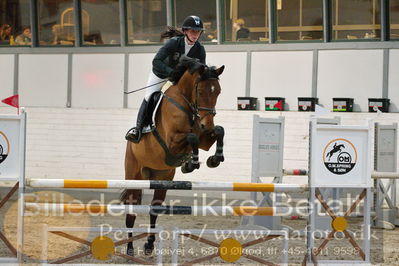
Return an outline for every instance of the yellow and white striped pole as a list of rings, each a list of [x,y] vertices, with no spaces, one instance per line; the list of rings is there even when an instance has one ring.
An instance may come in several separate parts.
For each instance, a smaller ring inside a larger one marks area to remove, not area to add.
[[[76,189],[80,188],[91,189],[110,189],[114,188],[137,189],[156,189],[179,190],[201,190],[224,191],[234,191],[257,192],[304,192],[308,190],[308,185],[289,184],[255,183],[216,182],[201,182],[179,181],[167,181],[145,180],[88,180],[66,179],[27,179],[27,186],[35,188],[72,188]]]

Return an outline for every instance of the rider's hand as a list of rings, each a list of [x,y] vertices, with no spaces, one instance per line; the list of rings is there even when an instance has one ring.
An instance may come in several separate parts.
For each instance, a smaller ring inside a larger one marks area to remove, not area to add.
[[[175,69],[169,74],[168,79],[169,81],[173,82],[173,83],[178,81],[181,75],[181,73]]]

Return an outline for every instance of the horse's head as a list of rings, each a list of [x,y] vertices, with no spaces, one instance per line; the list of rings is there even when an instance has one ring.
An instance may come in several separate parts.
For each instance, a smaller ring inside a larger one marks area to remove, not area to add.
[[[210,130],[214,128],[214,123],[213,118],[216,114],[215,108],[217,101],[217,99],[221,91],[221,88],[219,82],[219,77],[224,70],[224,65],[219,68],[203,66],[199,71],[196,80],[192,94],[193,103],[195,104],[198,111],[200,117],[200,121],[201,129],[206,130]]]
[[[197,61],[198,60],[183,56],[175,70],[175,74],[173,81],[178,87],[180,92],[185,98],[190,105],[193,112],[199,116],[201,127],[204,130],[210,130],[214,128],[213,118],[216,113],[215,108],[218,96],[220,94],[221,90],[219,82],[219,77],[222,73],[225,67],[223,66],[219,68],[213,67],[209,67]]]

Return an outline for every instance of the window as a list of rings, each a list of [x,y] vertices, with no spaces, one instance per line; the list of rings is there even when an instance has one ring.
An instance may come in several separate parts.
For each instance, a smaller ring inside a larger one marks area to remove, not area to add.
[[[237,0],[235,1],[226,1],[225,12],[226,16],[225,25],[225,30],[226,34],[225,39],[227,41],[268,41],[269,30],[268,25],[268,0]]]
[[[161,35],[166,29],[168,18],[171,24],[180,30],[185,18],[190,15],[198,15],[204,23],[204,31],[199,41],[207,43],[218,42],[217,21],[217,2],[222,3],[221,12],[224,20],[222,24],[221,41],[234,42],[268,42],[270,37],[269,13],[276,19],[276,41],[295,41],[310,40],[319,41],[323,40],[323,0],[272,0],[275,5],[275,10],[269,10],[270,0],[155,0],[126,0],[126,36],[128,44],[162,44]],[[30,46],[32,42],[30,23],[31,3],[37,2],[38,40],[40,46],[75,46],[75,40],[76,30],[82,37],[82,46],[95,45],[120,45],[121,39],[120,26],[120,17],[125,14],[120,14],[120,0],[4,0],[0,0],[0,46],[16,45],[21,46]],[[332,29],[331,36],[332,40],[379,40],[381,35],[381,13],[380,6],[383,0],[331,0],[331,11],[331,21]],[[389,0],[387,10],[389,16],[390,39],[399,41],[399,0]],[[80,15],[75,13],[75,1],[81,4]],[[81,28],[76,28],[75,22],[78,15],[82,23]],[[167,10],[170,11],[172,18],[168,17]]]
[[[30,16],[30,0],[0,0],[0,45],[8,46],[11,45],[31,45]]]
[[[100,1],[86,0],[82,0],[82,10],[81,14],[82,22],[82,28],[83,44],[86,45],[113,45],[120,44],[120,28],[119,5],[119,0],[104,0]]]
[[[346,39],[350,40],[361,39],[376,39],[380,38],[380,0],[334,0],[333,3],[332,13],[333,23],[333,30],[332,39],[337,40],[341,40]]]
[[[176,19],[175,23],[176,27],[180,29],[184,20],[187,16],[194,15],[199,16],[203,22],[205,31],[202,35],[200,40],[203,42],[217,42],[217,32],[216,9],[216,0],[200,0],[202,1],[194,0],[175,0],[174,3]]]
[[[390,13],[390,38],[393,39],[399,39],[399,0],[390,0],[390,9],[389,7]]]
[[[160,43],[160,36],[162,32],[166,30],[167,19],[166,10],[166,0],[127,0],[127,19],[128,41],[129,44],[137,44]]]
[[[39,36],[39,41],[40,45],[73,45],[75,37],[75,28],[73,6],[73,0],[39,0],[38,3]]]
[[[321,40],[323,37],[323,0],[277,0],[277,24],[278,40]]]

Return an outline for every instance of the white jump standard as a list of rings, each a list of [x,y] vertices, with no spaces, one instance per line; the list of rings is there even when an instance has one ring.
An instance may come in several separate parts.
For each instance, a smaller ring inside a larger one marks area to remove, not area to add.
[[[311,214],[308,220],[309,226],[309,231],[307,232],[308,252],[303,262],[324,263],[343,263],[347,264],[360,263],[370,263],[370,224],[371,190],[372,185],[371,178],[371,139],[372,125],[370,122],[364,126],[347,126],[325,125],[317,124],[316,119],[311,119],[310,129],[309,184],[310,190],[309,195],[309,199]],[[335,238],[335,232],[342,232],[344,236],[340,241],[347,239],[352,246],[357,250],[360,260],[335,260],[337,261],[327,260],[321,261],[318,258],[322,250],[326,248],[327,243]],[[356,200],[343,215],[338,216],[328,204],[319,190],[328,188],[348,188],[361,190]],[[320,202],[326,212],[331,218],[331,231],[321,244],[316,247],[314,233],[316,231],[315,224],[316,199]],[[348,230],[348,217],[363,199],[364,207],[362,238],[363,242],[362,248],[356,241]]]
[[[3,242],[10,251],[13,257],[4,258],[0,257],[0,263],[13,263],[17,262],[22,263],[23,245],[23,229],[19,229],[24,227],[23,222],[23,206],[24,196],[23,192],[25,179],[25,158],[26,136],[26,112],[22,109],[20,115],[0,115],[0,145],[1,149],[0,156],[0,181],[16,182],[15,184],[7,194],[0,200],[0,209],[18,190],[18,200],[17,231],[17,245],[14,247],[12,243],[8,240],[4,234],[0,231],[0,242]]]

